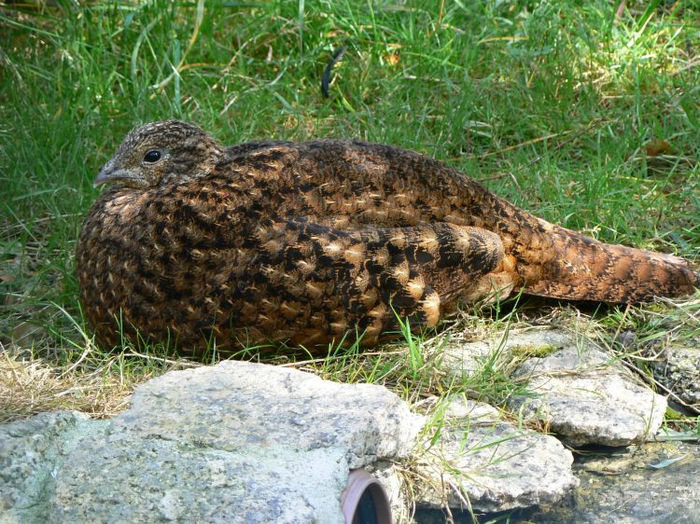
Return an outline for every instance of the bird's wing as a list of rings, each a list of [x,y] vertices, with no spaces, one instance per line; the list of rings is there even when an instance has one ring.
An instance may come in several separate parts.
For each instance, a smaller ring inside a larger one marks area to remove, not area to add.
[[[254,234],[254,249],[260,254],[255,267],[249,266],[247,271],[260,272],[250,280],[255,281],[258,290],[265,288],[265,294],[280,297],[279,310],[289,310],[285,297],[294,303],[295,312],[288,311],[300,325],[317,326],[316,338],[320,341],[338,338],[348,329],[359,328],[370,341],[395,324],[396,317],[413,319],[412,326],[435,326],[442,313],[464,295],[474,298],[475,293],[493,293],[493,289],[486,289],[484,279],[503,262],[503,249],[498,236],[482,229],[442,223],[405,227],[344,230],[298,218],[278,220],[271,219],[261,225]],[[276,329],[275,320],[280,318],[271,311],[264,316],[271,321],[269,329]],[[296,343],[308,343],[308,333],[300,340],[293,338]]]

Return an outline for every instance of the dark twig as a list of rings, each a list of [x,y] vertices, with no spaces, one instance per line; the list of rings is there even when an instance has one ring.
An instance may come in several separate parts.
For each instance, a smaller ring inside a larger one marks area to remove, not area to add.
[[[333,54],[331,58],[326,66],[322,76],[321,86],[321,90],[324,97],[329,98],[330,96],[329,85],[331,72],[334,65],[341,60],[347,49],[347,46],[344,45],[336,50]]]

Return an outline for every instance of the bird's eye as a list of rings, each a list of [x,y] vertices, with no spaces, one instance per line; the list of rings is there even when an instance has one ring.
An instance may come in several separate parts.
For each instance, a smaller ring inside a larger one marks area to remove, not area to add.
[[[154,163],[161,159],[161,152],[158,150],[149,150],[144,156],[143,161],[147,163]]]

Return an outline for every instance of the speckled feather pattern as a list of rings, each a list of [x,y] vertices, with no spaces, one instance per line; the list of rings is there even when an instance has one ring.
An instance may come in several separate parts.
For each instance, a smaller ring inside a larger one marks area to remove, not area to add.
[[[230,350],[271,341],[305,345],[309,348],[362,335],[362,344],[373,345],[388,331],[397,329],[396,315],[410,318],[412,327],[433,326],[460,301],[502,298],[515,291],[558,298],[626,303],[689,293],[699,284],[698,276],[683,259],[598,241],[544,221],[504,201],[458,171],[417,153],[384,145],[338,140],[251,143],[225,148],[198,128],[178,121],[149,123],[131,132],[97,178],[113,185],[96,200],[84,223],[77,247],[77,265],[82,303],[88,319],[103,344],[119,344],[119,323],[127,336],[174,342],[185,351],[199,352],[215,338],[219,349]],[[144,153],[155,148],[163,158],[150,166],[143,162]]]

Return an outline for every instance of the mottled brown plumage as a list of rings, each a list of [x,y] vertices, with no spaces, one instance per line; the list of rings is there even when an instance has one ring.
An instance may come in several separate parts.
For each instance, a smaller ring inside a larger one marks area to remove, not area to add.
[[[180,121],[150,123],[131,132],[94,182],[112,185],[94,204],[86,218],[78,244],[77,263],[82,303],[89,320],[104,344],[119,343],[119,323],[127,336],[175,342],[184,350],[199,351],[214,338],[220,350],[273,341],[285,341],[310,347],[362,333],[364,345],[375,344],[383,333],[396,327],[395,315],[412,318],[411,326],[433,326],[461,300],[505,297],[514,291],[559,298],[625,303],[690,293],[700,281],[682,258],[603,243],[541,220],[492,194],[464,174],[417,153],[382,145],[351,141],[326,140],[303,143],[276,142],[243,144],[226,149],[198,128]]]

